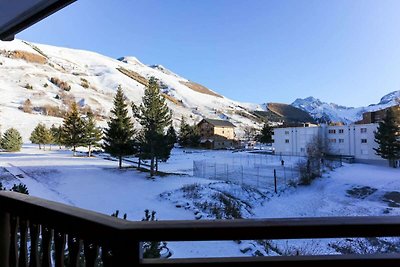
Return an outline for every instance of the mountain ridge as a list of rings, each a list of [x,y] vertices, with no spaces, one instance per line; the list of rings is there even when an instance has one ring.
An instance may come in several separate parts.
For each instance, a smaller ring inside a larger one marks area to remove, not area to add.
[[[316,120],[321,123],[337,122],[341,122],[346,124],[353,123],[361,119],[362,119],[362,113],[376,111],[382,109],[392,106],[400,104],[400,90],[396,91],[393,91],[383,96],[378,103],[362,107],[349,107],[343,106],[333,103],[329,103],[323,102],[317,98],[311,96],[304,98],[297,98],[291,105],[309,113]]]

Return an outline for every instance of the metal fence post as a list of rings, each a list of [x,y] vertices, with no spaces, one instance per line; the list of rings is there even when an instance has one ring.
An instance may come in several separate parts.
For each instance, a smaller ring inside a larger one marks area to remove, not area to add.
[[[0,211],[0,266],[9,266],[9,259],[10,239],[10,217],[9,213],[7,213]]]

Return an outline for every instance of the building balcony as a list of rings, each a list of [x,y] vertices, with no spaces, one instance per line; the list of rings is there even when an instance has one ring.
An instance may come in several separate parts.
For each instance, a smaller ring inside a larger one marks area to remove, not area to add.
[[[364,217],[329,217],[239,220],[187,221],[166,221],[138,222],[128,221],[86,210],[14,192],[0,191],[0,266],[53,266],[77,266],[84,261],[86,266],[95,266],[95,261],[100,259],[102,266],[341,266],[400,266],[400,254],[368,254],[288,256],[245,257],[198,258],[180,259],[143,259],[142,242],[151,241],[203,241],[226,240],[271,240],[376,237],[400,237],[400,216]]]

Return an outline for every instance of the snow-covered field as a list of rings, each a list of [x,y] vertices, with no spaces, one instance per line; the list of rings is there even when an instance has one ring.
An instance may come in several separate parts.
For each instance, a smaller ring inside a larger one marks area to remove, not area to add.
[[[229,218],[229,214],[212,214],[205,203],[215,202],[215,197],[228,193],[237,200],[240,216],[244,218],[266,218],[316,216],[355,216],[378,215],[400,215],[400,170],[386,167],[360,164],[347,165],[324,174],[323,178],[318,179],[309,186],[290,187],[276,194],[269,190],[244,187],[219,181],[193,177],[191,171],[193,160],[208,159],[222,160],[233,156],[231,151],[195,151],[185,152],[181,149],[175,149],[169,162],[160,164],[160,170],[175,174],[149,179],[147,174],[132,168],[117,169],[117,162],[99,158],[73,157],[70,151],[61,150],[43,151],[32,145],[25,145],[20,153],[0,153],[0,181],[8,188],[14,184],[21,182],[27,185],[31,195],[32,195],[111,215],[117,208],[122,214],[127,213],[129,220],[141,220],[145,209],[156,210],[158,220],[183,219],[187,220],[204,219],[212,219],[220,216]],[[253,255],[256,249],[266,254],[265,246],[246,240],[240,244],[227,242],[168,243],[176,257],[225,256],[245,255]],[[321,249],[325,251],[333,251],[328,249]]]

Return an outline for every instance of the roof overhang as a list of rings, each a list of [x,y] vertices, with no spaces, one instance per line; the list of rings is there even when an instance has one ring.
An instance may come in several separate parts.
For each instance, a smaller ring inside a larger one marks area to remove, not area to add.
[[[7,41],[13,40],[15,35],[21,31],[27,28],[59,10],[76,1],[77,0],[0,0],[0,40]]]

